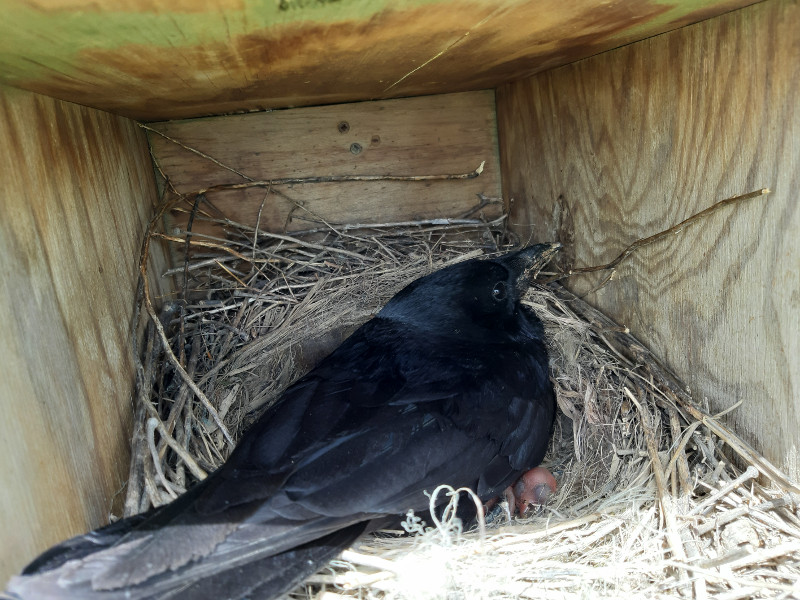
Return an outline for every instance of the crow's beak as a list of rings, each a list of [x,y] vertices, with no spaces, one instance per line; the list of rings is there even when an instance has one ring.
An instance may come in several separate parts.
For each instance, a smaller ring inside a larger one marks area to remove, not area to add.
[[[520,294],[524,293],[531,281],[551,259],[562,246],[556,242],[554,243],[546,243],[534,245],[511,254],[503,258],[502,261],[517,274],[517,288]]]

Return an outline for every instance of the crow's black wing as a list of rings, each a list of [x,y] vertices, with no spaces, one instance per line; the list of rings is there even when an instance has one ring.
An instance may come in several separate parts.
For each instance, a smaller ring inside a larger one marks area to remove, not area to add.
[[[432,491],[438,484],[477,486],[482,497],[501,492],[545,448],[550,427],[545,403],[530,394],[541,387],[541,366],[528,349],[509,343],[482,348],[434,339],[389,320],[376,318],[358,331],[308,375],[289,388],[278,402],[251,428],[224,466],[210,478],[203,491],[173,523],[202,523],[207,528],[188,551],[166,528],[157,531],[152,545],[162,548],[159,566],[177,568],[213,546],[204,563],[236,564],[242,556],[266,556],[284,551],[360,521],[429,506],[423,490]],[[150,570],[149,548],[141,548],[135,559],[108,574],[110,579],[130,577],[137,581]]]
[[[275,564],[306,543],[309,556],[320,549],[312,544],[345,529],[343,540],[357,534],[356,524],[384,515],[428,508],[428,500],[422,492],[441,484],[477,486],[482,497],[502,490],[523,470],[542,458],[552,422],[552,397],[538,397],[548,377],[527,338],[518,343],[489,344],[478,353],[474,346],[426,338],[424,331],[411,331],[392,321],[376,318],[358,331],[308,375],[289,388],[279,401],[249,430],[225,465],[169,510],[158,511],[102,552],[86,557],[59,575],[59,583],[82,593],[102,589],[104,598],[190,597],[185,590],[216,580],[222,586],[251,564]]]
[[[269,500],[256,514],[263,520],[272,508],[285,518],[302,519],[313,515],[342,516],[356,512],[389,512],[405,510],[390,498],[405,501],[407,495],[450,478],[458,485],[473,483],[491,463],[484,485],[486,493],[508,483],[512,473],[528,468],[537,455],[540,462],[552,422],[552,400],[545,363],[528,348],[512,343],[475,348],[473,344],[461,346],[452,340],[426,339],[424,332],[410,330],[390,320],[377,318],[364,326],[312,372],[288,389],[278,404],[254,425],[197,504],[199,512],[210,514],[254,499]],[[460,473],[471,473],[472,481],[460,480]],[[386,481],[377,487],[373,481]]]

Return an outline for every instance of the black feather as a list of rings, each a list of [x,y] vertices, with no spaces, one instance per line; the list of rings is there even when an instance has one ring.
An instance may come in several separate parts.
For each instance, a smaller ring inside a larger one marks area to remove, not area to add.
[[[422,493],[443,483],[474,488],[482,500],[499,494],[525,470],[538,465],[545,453],[554,418],[555,406],[541,324],[533,312],[519,304],[529,268],[553,251],[549,244],[495,259],[463,262],[411,283],[319,365],[296,383],[253,425],[221,469],[169,505],[73,539],[45,552],[10,583],[9,590],[24,598],[81,598],[104,600],[275,597],[292,587],[351,543],[364,529],[409,510],[427,510],[428,498]]]

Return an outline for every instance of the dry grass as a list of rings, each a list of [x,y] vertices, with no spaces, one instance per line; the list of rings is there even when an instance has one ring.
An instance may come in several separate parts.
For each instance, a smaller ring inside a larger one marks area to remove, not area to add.
[[[416,535],[367,536],[293,595],[330,600],[341,597],[430,599],[477,598],[693,597],[697,598],[800,597],[800,521],[797,516],[797,487],[688,396],[684,387],[626,332],[558,286],[534,286],[525,299],[545,323],[551,355],[551,374],[561,410],[546,463],[560,484],[554,501],[528,519],[509,522],[496,513],[484,530],[464,531],[456,521],[418,528]],[[142,365],[132,470],[125,511],[132,513],[169,501],[194,480],[220,465],[231,450],[226,431],[234,441],[269,403],[409,281],[455,261],[510,247],[503,221],[432,222],[353,228],[341,226],[290,236],[274,236],[226,221],[227,240],[211,240],[195,235],[185,264],[177,269],[185,300],[168,304],[161,318],[175,356],[211,405],[203,403],[168,359],[152,331]],[[185,249],[185,236],[161,236]]]

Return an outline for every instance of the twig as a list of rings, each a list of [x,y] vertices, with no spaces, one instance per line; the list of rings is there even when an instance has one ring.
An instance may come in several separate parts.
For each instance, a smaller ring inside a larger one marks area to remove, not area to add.
[[[693,404],[677,394],[672,393],[673,399],[685,409],[691,416],[699,421],[720,438],[743,459],[755,467],[762,473],[777,483],[784,489],[796,493],[800,493],[800,488],[790,480],[786,475],[758,453],[748,444],[728,428],[717,421],[712,417],[702,411]]]
[[[253,257],[255,260],[255,255],[257,247],[259,229],[261,221],[263,209],[266,201],[271,191],[271,188],[267,188],[267,190],[261,203],[257,215],[256,223],[254,228],[252,245],[253,249]]]
[[[167,209],[169,204],[165,203],[151,221],[144,239],[140,258],[139,269],[143,284],[144,298],[146,309],[162,341],[165,353],[179,374],[202,403],[219,428],[231,448],[235,446],[234,442],[213,406],[205,395],[195,383],[180,363],[170,346],[168,338],[161,322],[154,310],[150,293],[147,271],[147,263],[149,256],[149,247],[150,241],[155,235],[154,228]]]
[[[134,413],[133,430],[131,442],[131,462],[129,472],[123,516],[128,517],[140,512],[142,497],[141,491],[144,477],[143,467],[145,459],[146,441],[144,426],[146,408],[150,403],[152,388],[155,347],[155,333],[153,324],[149,322],[146,330],[145,365],[143,366],[137,352],[134,356],[136,368],[136,380],[137,384],[136,407]]]
[[[575,296],[558,284],[551,284],[550,289],[572,306],[577,314],[586,319],[599,334],[604,332],[610,348],[615,351],[628,363],[634,365],[644,365],[660,386],[673,405],[687,412],[694,420],[699,421],[722,440],[748,463],[753,464],[762,473],[777,483],[785,490],[800,493],[800,488],[794,483],[779,469],[773,465],[731,430],[695,405],[682,382],[672,372],[659,362],[645,346],[631,334],[626,331],[614,330],[620,327],[611,319]]]
[[[737,586],[751,586],[764,589],[793,592],[797,591],[797,587],[791,585],[770,583],[752,578],[746,580],[739,577],[722,572],[672,560],[667,560],[664,564],[669,566],[704,575],[708,578],[716,579],[728,582],[732,585]]]
[[[544,560],[551,557],[556,556],[573,553],[588,547],[621,527],[623,522],[617,519],[606,519],[597,529],[582,539],[571,543],[559,544],[551,548],[537,553],[536,560]]]
[[[667,410],[670,420],[671,428],[673,436],[673,443],[678,445],[669,463],[668,470],[672,468],[671,466],[677,461],[677,471],[679,479],[680,495],[683,497],[689,496],[691,490],[689,482],[690,478],[688,463],[684,450],[685,445],[679,442],[681,429],[677,410],[671,406]]]
[[[688,426],[682,433],[682,437],[675,450],[667,466],[667,470],[669,470],[680,460],[686,461],[684,450],[686,446],[691,439],[693,432],[702,424],[696,420]],[[688,487],[688,476],[686,481]]]
[[[682,544],[685,549],[689,561],[695,562],[702,557],[699,541],[695,538],[690,530],[686,528],[680,528],[680,535]],[[698,574],[697,578],[692,581],[696,600],[706,600],[708,597],[708,590],[706,578],[702,574]]]
[[[241,285],[243,289],[253,289],[235,274],[232,270],[227,267],[222,263],[216,260],[217,267],[218,266],[234,279]]]
[[[205,407],[211,417],[219,428],[228,443],[233,448],[235,444],[227,429],[209,400],[187,373],[169,346],[168,339],[163,327],[153,311],[150,317],[154,319],[155,326],[158,332],[161,337],[165,352],[170,361],[176,370]],[[148,306],[148,313],[152,310],[152,306]]]
[[[152,461],[144,460],[143,471],[145,486],[145,496],[142,501],[141,510],[142,512],[150,506],[157,507],[169,501],[170,500],[164,498],[158,489],[153,477],[153,473],[154,465]],[[148,501],[146,502],[144,498]]]
[[[200,204],[205,197],[199,194],[195,199],[188,220],[186,228],[186,240],[184,250],[184,264],[183,279],[181,289],[180,316],[178,343],[179,353],[179,358],[181,362],[185,362],[185,320],[187,300],[187,291],[189,279],[189,259],[190,255],[189,250],[193,224],[195,218]]]
[[[484,208],[493,204],[503,205],[503,198],[492,198],[487,196],[482,193],[477,194],[479,201],[479,203],[466,211],[460,215],[459,214],[460,219],[465,219]]]
[[[486,548],[491,551],[503,549],[513,545],[531,543],[563,532],[590,524],[600,520],[604,516],[598,513],[594,513],[574,519],[528,534],[522,534],[512,537],[486,542]]]
[[[682,229],[728,205],[769,194],[769,189],[765,188],[759,190],[722,200],[667,229],[648,237],[637,240],[624,249],[614,260],[601,265],[571,269],[565,276],[570,276],[576,274],[593,272],[612,269],[637,250],[670,235],[679,233]]]
[[[193,271],[216,264],[218,262],[226,262],[235,261],[238,257],[232,255],[228,256],[215,256],[201,260],[197,260],[188,266],[188,271]],[[176,267],[170,268],[164,271],[161,276],[164,277],[184,272],[184,266],[180,267]]]
[[[468,227],[477,226],[496,227],[500,225],[507,219],[507,215],[503,215],[490,221],[484,221],[477,219],[455,218],[438,218],[396,222],[376,223],[368,223],[336,224],[336,228],[341,231],[346,232],[357,230],[413,228],[430,227],[446,227],[463,226]],[[295,236],[324,232],[330,230],[327,228],[316,228],[292,232]]]
[[[647,449],[649,453],[656,486],[658,491],[659,501],[666,524],[667,530],[667,536],[673,556],[679,560],[686,560],[686,555],[678,529],[671,500],[667,494],[664,480],[663,469],[658,453],[658,445],[650,421],[652,417],[650,413],[636,397],[628,388],[624,386],[623,391],[638,409],[641,424],[644,431]]]
[[[758,511],[764,512],[784,507],[796,507],[800,506],[800,496],[790,493],[788,493],[780,497],[754,506],[743,505],[724,512],[715,514],[712,519],[705,523],[695,527],[697,531],[698,535],[703,535],[712,531],[720,527],[745,515]]]
[[[159,422],[158,419],[152,417],[147,420],[147,428],[146,426],[148,445],[155,470],[158,477],[161,482],[163,487],[172,499],[177,498],[177,494],[167,480],[163,472],[154,439],[154,432],[156,429]]]
[[[380,557],[356,552],[352,550],[344,550],[340,556],[340,559],[345,561],[370,567],[378,570],[387,571],[394,573],[397,571],[396,565],[391,561],[384,559]]]
[[[211,248],[223,251],[244,261],[255,263],[266,263],[275,262],[275,259],[270,258],[264,259],[255,259],[240,253],[225,245],[213,242],[209,242],[200,240],[190,240],[189,243],[193,246]],[[302,242],[302,245],[310,248],[314,248],[357,258],[366,262],[374,262],[377,260],[371,257],[366,257],[357,253],[343,249],[325,246],[308,242]],[[152,237],[157,237],[171,242],[184,243],[185,238],[154,232]],[[287,241],[295,241],[289,236],[262,232],[262,235]]]
[[[214,158],[171,137],[141,122],[137,122],[137,125],[141,128],[154,133],[194,154],[206,159],[221,167],[222,168],[234,173],[246,180],[253,181],[253,179],[233,168],[228,166]]]
[[[179,391],[176,399],[171,409],[165,425],[167,431],[170,435],[174,431],[175,425],[179,417],[190,391],[187,384],[183,382]],[[190,353],[187,371],[188,375],[193,379],[195,374],[200,349],[197,337],[196,336],[192,343],[191,353]]]
[[[758,476],[759,472],[753,465],[749,465],[744,473],[731,482],[727,484],[718,491],[713,494],[689,511],[688,515],[702,514],[706,512],[712,505],[735,489],[739,487],[746,482]]]
[[[207,473],[201,468],[190,454],[169,434],[161,421],[155,412],[155,408],[150,405],[151,412],[157,416],[151,416],[148,420],[148,435],[151,435],[150,428],[152,426],[154,430],[158,430],[160,436],[167,444],[184,462],[197,479],[202,480],[207,477]],[[160,461],[157,456],[153,459],[156,464],[157,471],[161,472]]]
[[[718,566],[725,566],[730,569],[734,569],[746,567],[755,564],[762,564],[776,558],[787,556],[793,553],[800,552],[800,540],[793,540],[768,548],[764,548],[735,559],[731,561],[717,565]]]
[[[409,175],[338,175],[278,178],[267,180],[250,180],[243,183],[220,184],[197,190],[185,195],[186,199],[202,194],[206,194],[226,190],[248,189],[255,187],[264,187],[269,188],[274,186],[324,183],[390,181],[424,182],[431,181],[475,179],[482,174],[484,168],[485,160],[473,171],[455,174]]]

